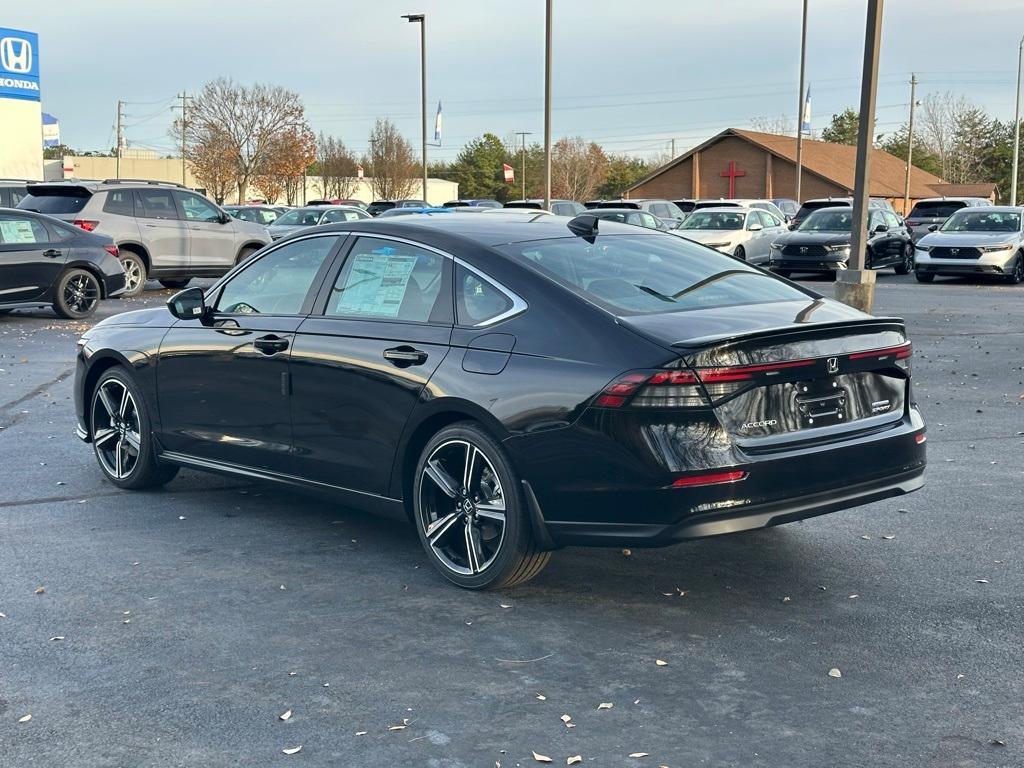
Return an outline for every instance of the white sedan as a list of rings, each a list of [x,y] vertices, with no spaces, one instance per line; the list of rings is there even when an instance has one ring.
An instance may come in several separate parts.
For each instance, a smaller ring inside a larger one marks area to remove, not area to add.
[[[788,231],[786,224],[778,217],[767,211],[755,209],[733,207],[702,208],[691,213],[673,233],[755,264],[767,263],[769,259],[770,245],[777,237]]]

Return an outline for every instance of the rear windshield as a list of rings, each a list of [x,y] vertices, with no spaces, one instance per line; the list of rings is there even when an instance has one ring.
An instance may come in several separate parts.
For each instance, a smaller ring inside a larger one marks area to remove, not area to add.
[[[497,249],[514,259],[528,265],[582,297],[619,315],[649,314],[777,301],[806,299],[806,294],[775,277],[729,257],[673,235],[655,234],[645,235],[600,235],[591,243],[580,237],[552,239],[508,244]]]
[[[946,218],[962,208],[966,207],[966,203],[959,201],[932,201],[930,202],[918,202],[912,209],[908,218],[921,217],[927,217]]]
[[[819,209],[823,208],[841,206],[845,203],[838,201],[820,201],[818,202],[808,202],[803,204],[799,210],[797,217],[802,219],[812,212]]]
[[[18,208],[36,211],[46,214],[73,214],[81,211],[92,195],[80,189],[54,189],[52,190],[36,190],[20,201]]]
[[[283,226],[314,226],[318,224],[320,218],[323,214],[323,208],[315,208],[297,209],[288,212],[277,218],[273,224]]]
[[[949,217],[941,227],[939,231],[948,232],[1017,232],[1020,228],[1020,214],[1015,212],[997,211],[964,210]]]

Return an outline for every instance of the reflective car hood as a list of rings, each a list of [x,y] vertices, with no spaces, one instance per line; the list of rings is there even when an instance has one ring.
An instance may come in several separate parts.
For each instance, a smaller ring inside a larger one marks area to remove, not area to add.
[[[244,234],[261,236],[266,237],[268,228],[264,225],[233,218],[233,225],[237,231]]]
[[[160,307],[143,309],[124,312],[107,318],[94,325],[91,330],[98,328],[127,325],[136,326],[167,327],[176,321],[165,306]]]
[[[851,241],[851,234],[842,232],[808,232],[792,231],[780,236],[775,242],[791,245],[849,245]]]
[[[744,234],[744,230],[701,230],[697,229],[693,230],[680,229],[675,231],[680,236],[693,241],[701,243],[716,242],[733,242]]]
[[[924,236],[918,241],[918,245],[937,246],[988,246],[1002,244],[1015,244],[1021,241],[1021,233],[1013,232],[933,232]]]

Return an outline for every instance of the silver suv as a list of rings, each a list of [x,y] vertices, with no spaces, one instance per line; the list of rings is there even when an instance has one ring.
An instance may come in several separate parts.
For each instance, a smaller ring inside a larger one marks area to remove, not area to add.
[[[235,219],[204,196],[177,184],[142,180],[109,179],[104,181],[45,182],[28,185],[29,195],[20,201],[17,207],[54,216],[85,230],[111,236],[118,247],[126,275],[125,296],[134,296],[143,292],[147,278],[157,279],[166,288],[182,288],[194,277],[218,277],[272,241],[264,226]]]

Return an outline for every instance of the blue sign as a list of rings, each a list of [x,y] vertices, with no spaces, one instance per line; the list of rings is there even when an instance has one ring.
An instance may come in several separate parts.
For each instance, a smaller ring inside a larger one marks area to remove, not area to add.
[[[40,100],[38,49],[38,35],[35,33],[5,28],[0,28],[0,98],[10,98],[36,101]]]

